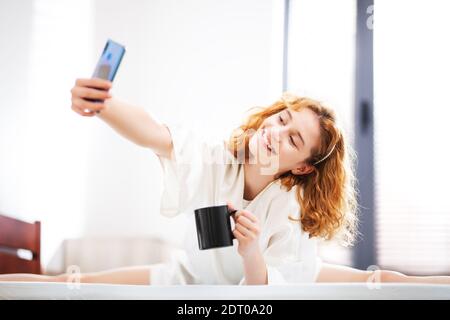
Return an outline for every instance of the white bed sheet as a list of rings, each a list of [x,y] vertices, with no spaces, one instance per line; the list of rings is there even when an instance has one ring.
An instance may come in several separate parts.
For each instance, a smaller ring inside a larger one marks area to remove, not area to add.
[[[157,286],[143,286],[96,284],[78,284],[59,283],[25,282],[0,282],[0,299],[129,299],[200,300],[206,299],[211,300],[270,300],[285,299],[290,300],[315,299],[441,299],[450,300],[450,285],[406,284],[398,284],[388,283],[370,285],[363,283],[329,283],[270,286],[233,286],[213,285]]]

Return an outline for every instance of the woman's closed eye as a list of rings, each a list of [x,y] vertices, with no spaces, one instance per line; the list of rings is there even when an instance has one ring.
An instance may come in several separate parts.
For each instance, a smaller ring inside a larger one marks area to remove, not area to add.
[[[298,148],[294,141],[293,137],[291,136],[289,136],[290,141],[292,145],[296,148]]]
[[[289,136],[290,144],[296,148],[298,149],[298,148],[292,136]],[[285,122],[281,115],[279,115],[279,120],[282,125],[285,125]]]

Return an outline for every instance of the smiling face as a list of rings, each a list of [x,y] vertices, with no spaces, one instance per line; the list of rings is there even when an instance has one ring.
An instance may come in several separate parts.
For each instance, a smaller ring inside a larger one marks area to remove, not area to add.
[[[312,150],[318,148],[320,141],[320,126],[318,117],[315,112],[308,108],[303,108],[297,111],[287,108],[266,118],[262,123],[258,129],[252,136],[249,142],[249,151],[253,158],[262,165],[270,164],[276,172],[272,173],[281,174],[290,171],[296,175],[306,174],[312,171],[313,167],[304,161],[310,157]]]

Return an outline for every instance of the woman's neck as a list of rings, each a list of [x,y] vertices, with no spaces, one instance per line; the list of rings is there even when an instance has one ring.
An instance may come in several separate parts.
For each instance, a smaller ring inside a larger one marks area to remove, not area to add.
[[[261,175],[261,166],[257,164],[253,164],[245,163],[244,166],[244,200],[252,200],[269,184],[276,179],[274,175]]]

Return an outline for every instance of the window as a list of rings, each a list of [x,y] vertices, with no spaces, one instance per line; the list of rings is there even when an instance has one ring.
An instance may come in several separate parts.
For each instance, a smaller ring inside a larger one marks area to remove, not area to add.
[[[450,24],[447,16],[450,11],[450,3],[446,1],[401,1],[377,1],[374,28],[374,62],[375,162],[376,240],[378,264],[383,268],[389,268],[409,274],[441,274],[450,272],[450,203],[448,199],[450,175],[449,127],[450,109],[448,101],[450,65],[450,45],[448,39]]]
[[[287,90],[321,101],[335,110],[348,137],[352,144],[353,138],[354,72],[356,24],[356,1],[308,0],[292,0],[290,3],[289,14],[287,68]],[[350,249],[339,246],[336,242],[322,242],[319,249],[319,254],[325,262],[352,265]]]

